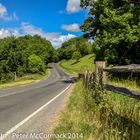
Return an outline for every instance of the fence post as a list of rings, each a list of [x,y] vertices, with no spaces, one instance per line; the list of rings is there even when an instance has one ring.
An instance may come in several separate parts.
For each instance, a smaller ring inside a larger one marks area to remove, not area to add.
[[[84,85],[86,88],[87,84],[87,70],[84,74],[83,79]]]
[[[106,62],[104,61],[96,61],[96,74],[97,78],[96,79],[99,84],[99,81],[101,81],[103,85],[106,84],[106,72],[103,70],[106,66]],[[99,76],[100,76],[100,77],[99,78]],[[100,78],[101,78],[101,79],[100,80]]]
[[[14,81],[18,80],[17,79],[17,74],[18,73],[14,72]]]

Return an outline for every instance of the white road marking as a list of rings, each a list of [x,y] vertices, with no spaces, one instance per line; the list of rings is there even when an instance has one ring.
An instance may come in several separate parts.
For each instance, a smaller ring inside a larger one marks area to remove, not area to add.
[[[69,86],[62,91],[56,96],[48,102],[34,112],[22,121],[13,127],[4,134],[4,138],[2,135],[0,138],[0,140],[3,140],[12,133],[16,130],[21,126],[24,124],[34,116],[42,110],[56,99],[61,95],[67,90],[69,89],[69,88],[72,84],[69,85]]]

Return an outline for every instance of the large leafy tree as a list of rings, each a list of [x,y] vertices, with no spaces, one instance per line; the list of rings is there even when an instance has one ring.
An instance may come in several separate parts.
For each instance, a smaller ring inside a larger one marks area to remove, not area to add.
[[[85,38],[93,38],[94,40],[94,50],[96,54],[96,60],[105,60],[112,64],[125,64],[136,63],[140,63],[140,0],[134,1],[136,0],[81,0],[81,6],[89,9],[89,13],[88,17],[85,21],[81,28],[84,33]]]
[[[59,58],[62,59],[71,59],[73,54],[73,53],[78,51],[82,56],[84,56],[92,52],[92,46],[90,42],[87,41],[89,40],[82,37],[75,37],[77,38],[73,38],[63,43],[61,48],[58,49]]]

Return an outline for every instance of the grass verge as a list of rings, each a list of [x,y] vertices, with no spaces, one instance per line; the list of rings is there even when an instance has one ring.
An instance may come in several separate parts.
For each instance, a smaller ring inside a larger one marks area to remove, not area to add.
[[[115,85],[113,86],[123,87],[128,89],[134,91],[140,92],[140,84],[135,80],[124,80],[116,79],[112,79],[108,81],[108,84]]]
[[[60,62],[59,63],[60,66],[68,73],[72,74],[83,73],[87,70],[93,70],[95,69],[95,65],[93,64],[94,62],[94,58],[95,58],[93,54],[89,54],[91,55],[88,55],[84,57],[82,57],[77,63],[76,61],[71,59],[72,60],[63,60]]]
[[[103,95],[105,100],[100,103],[97,103],[97,99],[101,96],[95,96],[92,91],[86,90],[84,89],[81,81],[79,81],[76,86],[71,96],[68,104],[66,108],[62,113],[57,127],[55,128],[53,133],[58,134],[66,134],[71,133],[68,138],[63,138],[61,139],[66,140],[70,138],[73,139],[82,140],[80,139],[87,140],[139,140],[140,136],[140,102],[135,99],[124,96],[120,94],[118,94],[114,92],[107,92]],[[100,90],[97,94],[101,94]],[[52,138],[52,140],[54,140],[57,138]]]
[[[75,75],[79,73],[83,73],[87,70],[89,70],[94,71],[95,69],[94,58],[95,58],[94,54],[89,54],[91,55],[88,55],[84,57],[82,57],[77,63],[76,61],[71,59],[72,60],[63,60],[59,62],[59,66],[67,73],[70,74]],[[108,79],[108,84],[109,84],[120,87],[129,88],[127,89],[135,91],[139,92],[140,90],[140,85],[136,80],[124,79],[110,78],[112,79]]]
[[[47,69],[45,73],[43,74],[32,74],[17,78],[17,80],[15,81],[11,81],[6,83],[0,84],[0,89],[4,89],[9,88],[16,86],[20,86],[35,82],[37,82],[46,78],[50,75],[50,69]]]

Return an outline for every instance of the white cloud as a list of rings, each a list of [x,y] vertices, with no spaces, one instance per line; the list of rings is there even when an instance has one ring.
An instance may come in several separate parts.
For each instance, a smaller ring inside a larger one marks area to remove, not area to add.
[[[51,43],[52,41],[53,46],[55,46],[57,48],[61,46],[62,44],[63,43],[68,40],[77,36],[73,35],[73,34],[62,35],[60,34],[52,34]]]
[[[3,6],[0,2],[0,16],[2,16],[6,14],[7,14],[7,10],[5,6]]]
[[[67,31],[72,32],[80,32],[79,24],[75,23],[74,24],[66,25],[65,24],[61,26],[61,28]]]
[[[53,46],[56,47],[60,47],[62,43],[72,38],[76,37],[76,36],[71,34],[65,35],[61,35],[60,33],[54,32],[47,33],[45,32],[40,28],[38,28],[30,24],[26,23],[22,23],[22,29],[24,32],[24,34],[36,35],[36,34],[41,36],[47,39],[48,40],[50,40]]]
[[[72,38],[76,37],[75,35],[71,34],[63,35],[59,33],[55,32],[45,32],[40,28],[34,26],[28,23],[25,23],[25,22],[21,24],[21,27],[17,28],[6,28],[8,29],[1,28],[0,31],[0,38],[3,38],[14,35],[15,36],[22,36],[27,34],[32,35],[39,35],[46,39],[51,41],[52,45],[56,48],[60,47],[62,44],[64,42]]]
[[[0,31],[0,38],[4,38],[10,36],[19,36],[20,34],[18,30],[16,29],[7,29],[1,28]]]
[[[75,13],[80,11],[81,9],[80,4],[80,0],[68,0],[67,7],[66,6],[66,11],[70,13]]]
[[[3,37],[11,36],[12,35],[10,31],[6,29],[2,28],[0,31],[0,38],[5,38]]]
[[[11,19],[19,20],[18,19],[18,17],[14,11],[11,17]]]
[[[0,19],[7,21],[14,19],[16,19],[17,21],[18,18],[15,12],[13,14],[9,15],[7,11],[7,8],[3,5],[0,3]]]
[[[21,26],[22,33],[23,32],[25,33],[23,34],[35,35],[36,35],[36,34],[44,37],[45,35],[45,34],[42,30],[41,28],[38,28],[28,23],[23,22]]]

